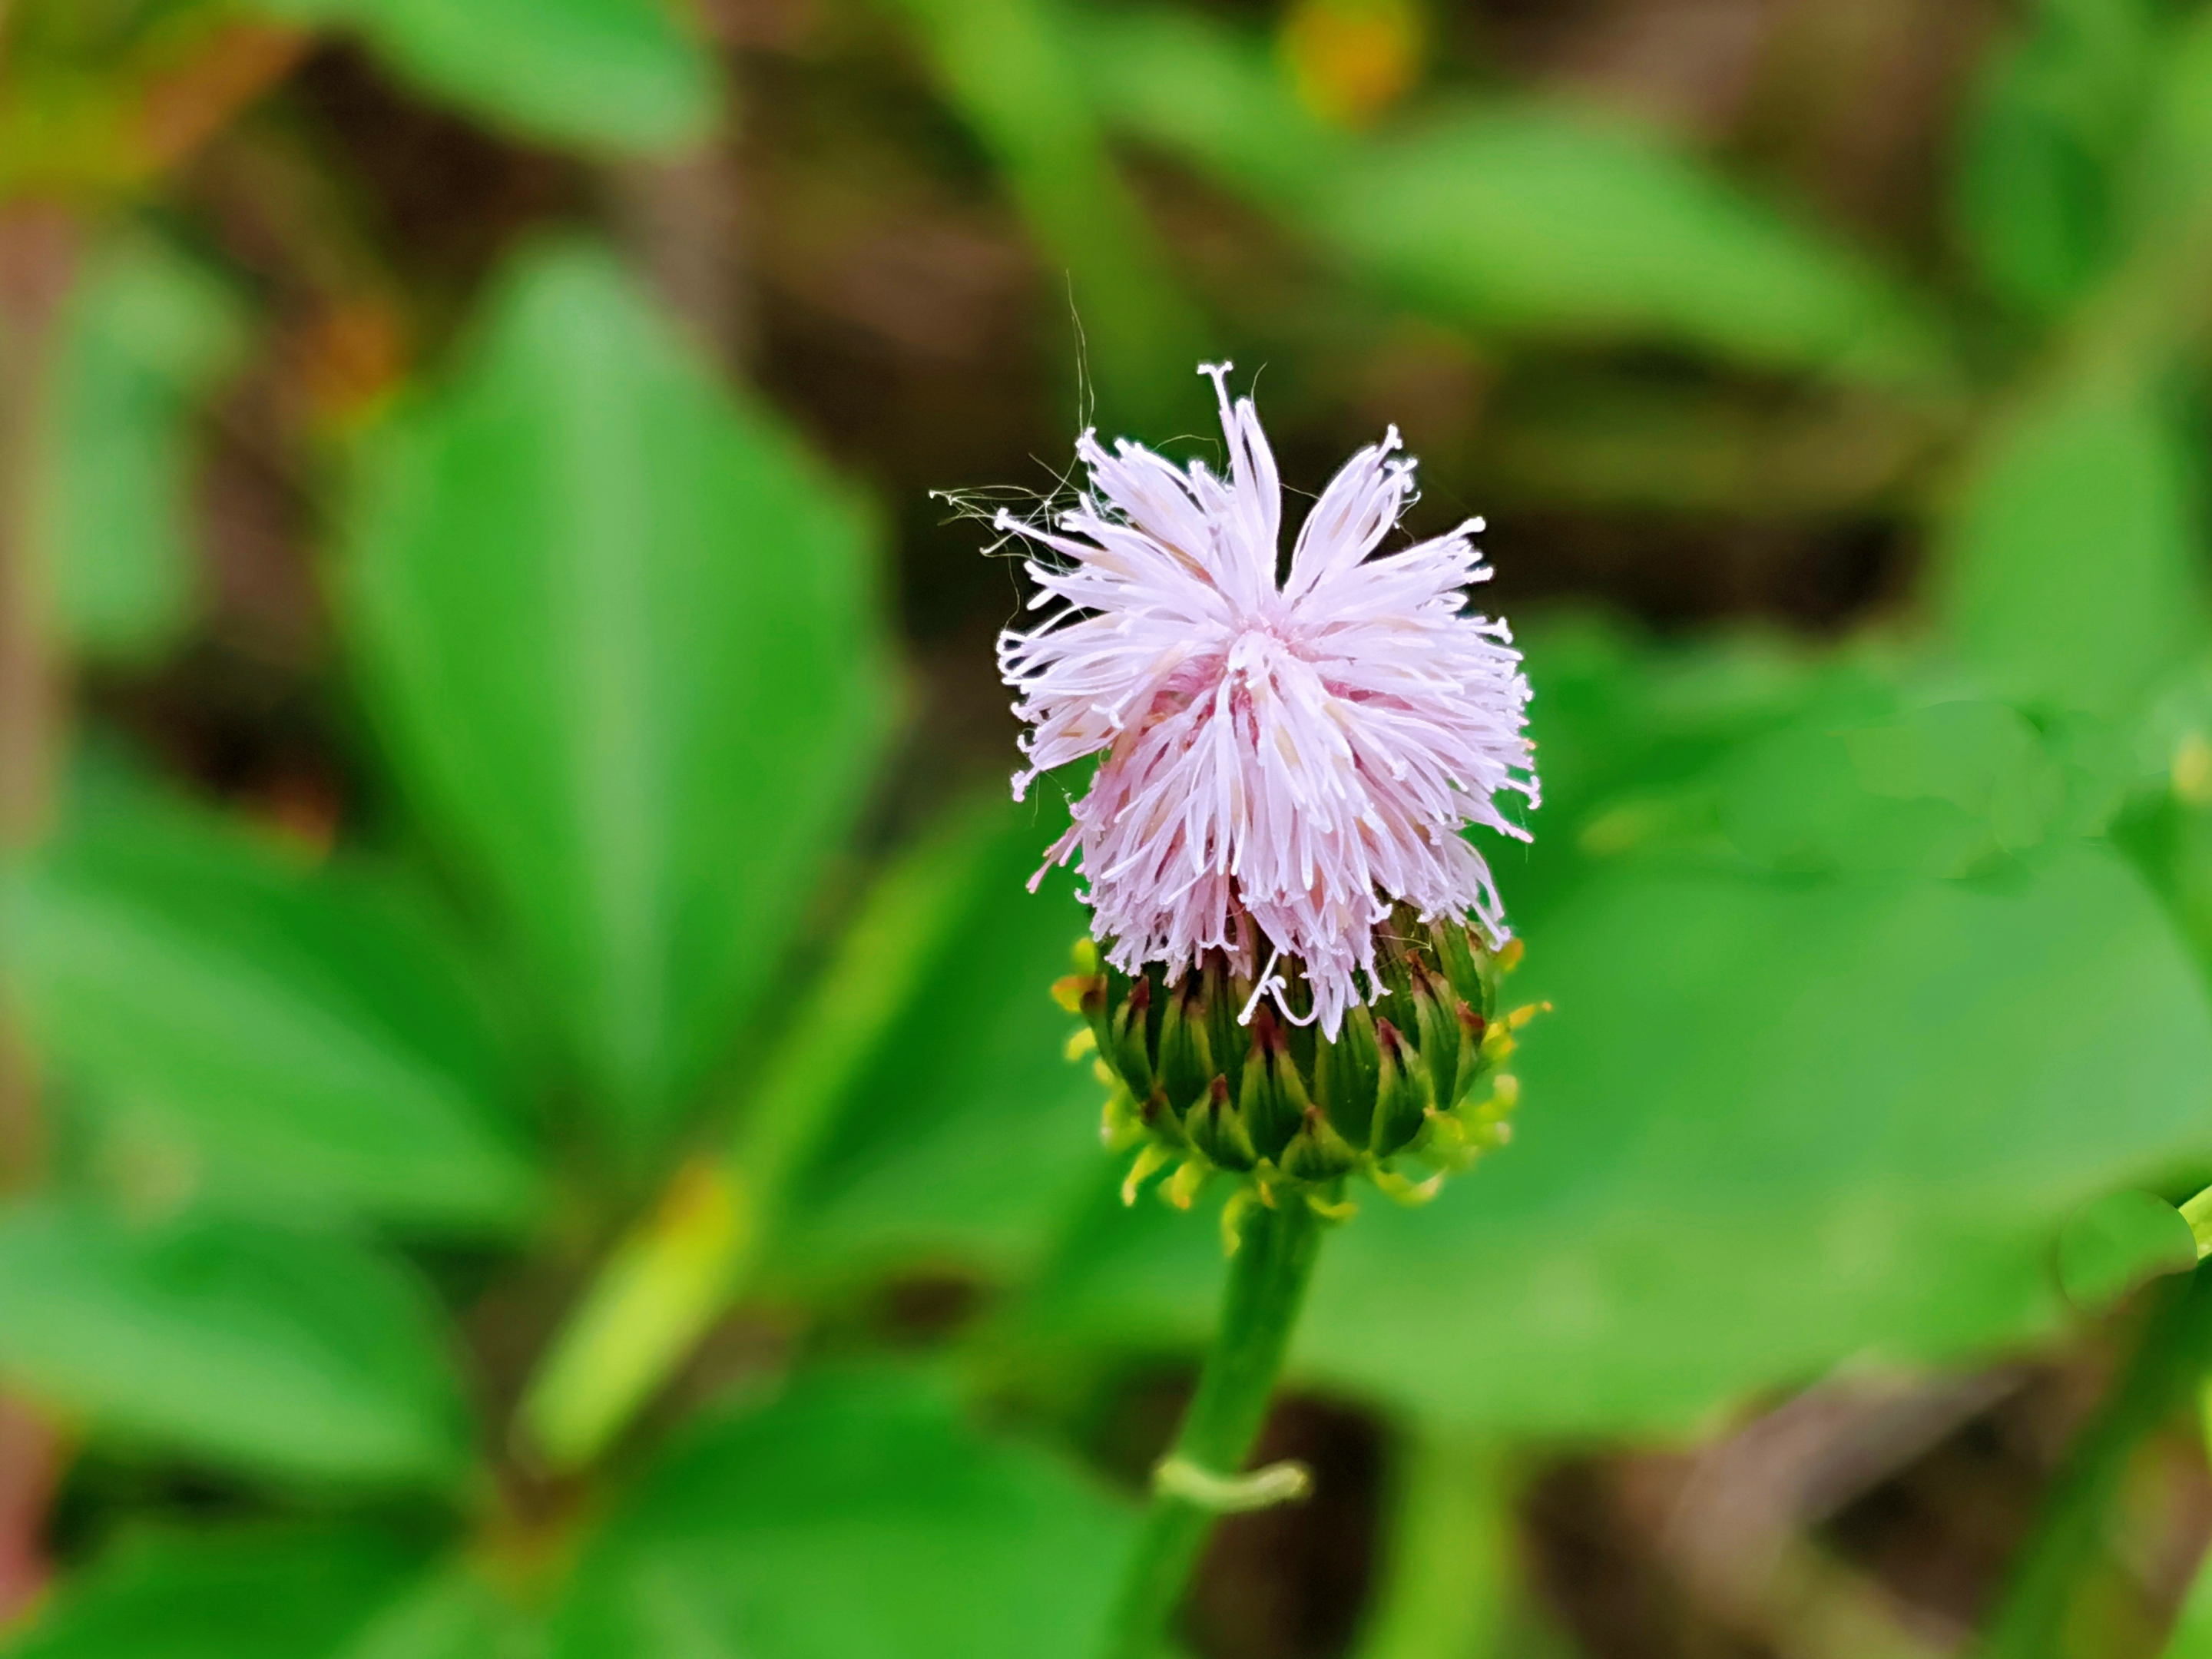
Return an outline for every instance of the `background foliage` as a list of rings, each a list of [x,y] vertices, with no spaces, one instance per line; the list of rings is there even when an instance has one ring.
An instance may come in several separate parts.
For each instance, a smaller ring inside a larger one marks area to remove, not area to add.
[[[1048,985],[1083,921],[1065,877],[1023,890],[1059,809],[1005,800],[1012,732],[988,661],[1018,579],[925,492],[994,483],[1052,490],[1079,422],[1205,453],[1202,356],[1236,358],[1302,488],[1389,420],[1425,461],[1417,530],[1480,509],[1532,673],[1546,799],[1533,846],[1491,848],[1548,1016],[1526,1037],[1520,1139],[1424,1210],[1376,1203],[1330,1243],[1271,1444],[1320,1466],[1317,1503],[1228,1528],[1189,1611],[1193,1654],[1414,1656],[2212,1652],[2212,1589],[2184,1598],[2212,1522],[2190,1370],[2191,1235],[2171,1206],[2212,1179],[2212,736],[2202,353],[2212,264],[2212,13],[2175,0],[1604,0],[1451,8],[1410,0],[20,0],[0,12],[0,1651],[47,1659],[1082,1656],[1221,1273],[1215,1229],[1150,1202],[1123,1210]],[[2066,1560],[2021,1542],[2044,1505],[2098,1522]]]

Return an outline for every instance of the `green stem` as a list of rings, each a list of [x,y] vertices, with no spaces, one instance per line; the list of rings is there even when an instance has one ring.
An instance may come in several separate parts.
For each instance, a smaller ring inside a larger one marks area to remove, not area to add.
[[[2200,1267],[2196,1273],[2160,1283],[2148,1292],[2158,1300],[2125,1368],[2096,1415],[2078,1439],[2009,1577],[2004,1599],[1980,1649],[1981,1659],[2081,1659],[2099,1650],[2096,1631],[2085,1631],[2076,1612],[2096,1575],[2106,1569],[2111,1511],[2137,1449],[2191,1399],[2196,1385],[2212,1365],[2212,1268]]]
[[[1219,1326],[1171,1455],[1219,1474],[1240,1472],[1263,1422],[1317,1255],[1324,1223],[1303,1200],[1285,1195],[1278,1208],[1255,1207],[1245,1221],[1240,1246],[1232,1261]],[[1106,1659],[1158,1659],[1191,1572],[1218,1516],[1183,1498],[1156,1492],[1127,1568],[1105,1650]]]
[[[1382,1575],[1355,1649],[1358,1659],[1473,1659],[1508,1652],[1507,1620],[1514,1611],[1512,1574],[1515,1485],[1497,1445],[1486,1439],[1470,1439],[1429,1423],[1406,1424],[1395,1456]]]
[[[729,1152],[684,1164],[651,1211],[619,1239],[554,1338],[520,1406],[518,1429],[523,1443],[551,1470],[574,1471],[599,1455],[684,1363],[700,1340],[747,1285],[782,1221],[791,1191],[835,1130],[855,1078],[922,988],[922,978],[973,884],[984,838],[962,817],[884,872],[773,1054]]]

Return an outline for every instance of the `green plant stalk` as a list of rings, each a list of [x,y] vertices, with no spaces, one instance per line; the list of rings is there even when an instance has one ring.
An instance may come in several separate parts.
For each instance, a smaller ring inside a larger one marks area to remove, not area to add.
[[[1516,1490],[1499,1449],[1487,1440],[1470,1440],[1430,1422],[1403,1425],[1394,1462],[1382,1573],[1355,1648],[1356,1659],[1433,1659],[1443,1654],[1469,1659],[1504,1653],[1512,1598],[1513,1504]]]
[[[1261,1426],[1301,1308],[1326,1224],[1303,1199],[1285,1194],[1277,1208],[1255,1207],[1245,1220],[1240,1245],[1233,1258],[1218,1330],[1171,1455],[1220,1475],[1239,1472]],[[1158,1659],[1165,1648],[1167,1630],[1218,1515],[1182,1498],[1156,1491],[1128,1563],[1104,1650],[1105,1659]]]
[[[921,986],[921,977],[975,878],[976,837],[964,817],[903,859],[880,878],[772,1057],[728,1152],[693,1160],[678,1171],[651,1212],[618,1241],[561,1328],[523,1395],[516,1431],[532,1453],[551,1470],[573,1471],[594,1460],[678,1370],[725,1310],[745,1290],[781,1221],[787,1199],[836,1125],[850,1085]]]
[[[2197,1194],[2179,1206],[2179,1212],[2189,1225],[2197,1244],[2197,1258],[2201,1263],[2212,1251],[2212,1188]]]
[[[1013,198],[1057,264],[1068,270],[1068,301],[1101,376],[1097,387],[1109,426],[1170,432],[1199,406],[1190,399],[1194,366],[1204,354],[1206,329],[1182,288],[1152,226],[1115,166],[1084,81],[1081,40],[1070,38],[1061,6],[1042,0],[897,0],[937,66],[953,103],[1000,165]]]
[[[1979,1649],[1979,1659],[2087,1659],[2098,1651],[2096,1631],[2084,1629],[2075,1612],[2107,1555],[2112,1509],[2137,1449],[2188,1403],[2212,1363],[2212,1269],[2201,1267],[2192,1275],[2159,1283],[2149,1293],[2157,1299],[2129,1362],[2094,1419],[2081,1435],[2010,1574],[2003,1601]]]

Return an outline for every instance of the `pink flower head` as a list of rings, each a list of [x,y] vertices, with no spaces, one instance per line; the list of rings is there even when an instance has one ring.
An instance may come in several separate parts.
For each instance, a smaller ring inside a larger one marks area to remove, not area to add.
[[[1506,625],[1464,611],[1465,589],[1492,574],[1468,539],[1484,521],[1374,557],[1413,495],[1413,467],[1395,430],[1351,458],[1311,508],[1279,582],[1281,490],[1273,455],[1249,398],[1230,404],[1225,363],[1200,368],[1215,380],[1231,464],[1225,478],[1193,460],[1187,471],[1124,439],[1109,455],[1087,430],[1076,444],[1090,487],[1056,521],[1022,522],[1001,510],[995,524],[1058,556],[1026,563],[1040,590],[1030,607],[1059,606],[1034,629],[1001,634],[998,658],[1026,732],[1015,799],[1042,773],[1103,750],[1104,757],[1045,868],[1080,854],[1096,933],[1115,965],[1133,976],[1157,961],[1174,980],[1218,948],[1290,1018],[1281,957],[1301,963],[1313,994],[1309,1012],[1333,1038],[1348,1006],[1376,995],[1375,933],[1401,901],[1429,920],[1474,915],[1495,944],[1506,937],[1500,900],[1486,862],[1460,833],[1471,822],[1528,839],[1498,805],[1502,791],[1540,799],[1524,725],[1529,690]]]

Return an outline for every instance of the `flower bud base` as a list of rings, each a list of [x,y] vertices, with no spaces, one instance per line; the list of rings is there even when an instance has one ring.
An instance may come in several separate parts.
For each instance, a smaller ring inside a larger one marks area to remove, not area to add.
[[[1109,1090],[1102,1133],[1109,1147],[1137,1152],[1123,1190],[1127,1202],[1157,1176],[1167,1202],[1188,1209],[1217,1176],[1239,1187],[1224,1215],[1224,1232],[1233,1250],[1237,1219],[1255,1200],[1271,1207],[1288,1198],[1333,1216],[1348,1212],[1340,1199],[1347,1178],[1363,1176],[1395,1201],[1418,1204],[1434,1195],[1447,1174],[1465,1169],[1509,1139],[1518,1080],[1504,1067],[1535,1006],[1498,1013],[1500,987],[1522,955],[1517,940],[1494,951],[1481,933],[1455,920],[1425,921],[1403,905],[1377,936],[1376,995],[1349,1010],[1334,1041],[1308,1020],[1313,1000],[1300,963],[1285,957],[1276,964],[1280,992],[1262,994],[1217,951],[1171,984],[1157,966],[1133,980],[1105,963],[1091,939],[1078,942],[1075,972],[1054,986],[1056,1000],[1085,1022],[1069,1045],[1072,1056],[1094,1053],[1093,1068]]]

